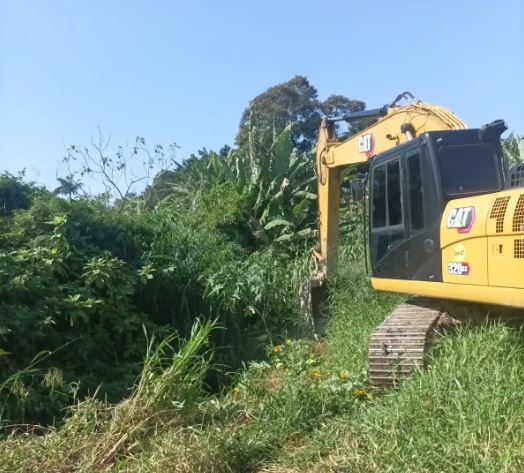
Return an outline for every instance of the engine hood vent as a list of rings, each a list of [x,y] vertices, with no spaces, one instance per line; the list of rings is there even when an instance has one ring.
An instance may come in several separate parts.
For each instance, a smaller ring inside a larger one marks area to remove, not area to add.
[[[515,165],[510,168],[509,173],[509,180],[508,178],[510,188],[520,187],[524,187],[524,163],[520,163]]]
[[[515,232],[524,232],[524,194],[521,194],[517,202],[513,218],[512,231]]]

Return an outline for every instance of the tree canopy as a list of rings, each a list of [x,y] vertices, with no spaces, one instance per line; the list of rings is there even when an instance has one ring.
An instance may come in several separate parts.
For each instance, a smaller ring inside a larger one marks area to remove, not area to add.
[[[292,136],[293,145],[302,150],[310,150],[314,145],[322,115],[338,116],[365,109],[365,103],[358,100],[353,100],[341,95],[331,95],[324,101],[319,101],[317,89],[311,85],[306,77],[298,75],[288,81],[269,88],[264,92],[255,97],[244,111],[242,115],[236,140],[236,144],[241,147],[248,143],[250,132],[263,132],[272,131],[276,134],[280,133],[287,125],[293,123]]]

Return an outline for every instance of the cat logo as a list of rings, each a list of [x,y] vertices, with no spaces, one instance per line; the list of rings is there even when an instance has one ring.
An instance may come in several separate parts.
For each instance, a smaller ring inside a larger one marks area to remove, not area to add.
[[[373,134],[366,134],[359,137],[358,144],[358,153],[365,153],[366,157],[370,157],[374,155],[374,148],[375,144]]]
[[[456,228],[459,233],[464,234],[469,233],[474,223],[475,219],[475,207],[460,207],[451,209],[447,221],[447,228],[451,229]]]

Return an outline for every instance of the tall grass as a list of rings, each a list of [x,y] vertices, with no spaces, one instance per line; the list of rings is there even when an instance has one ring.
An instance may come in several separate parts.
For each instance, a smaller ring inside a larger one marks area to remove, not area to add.
[[[209,338],[215,324],[208,322],[204,323],[196,322],[189,340],[178,341],[174,334],[155,344],[153,339],[149,344],[147,354],[140,376],[127,399],[116,405],[110,405],[93,397],[78,403],[60,430],[50,429],[45,436],[27,438],[16,433],[1,443],[0,456],[3,471],[36,471],[47,472],[100,471],[125,465],[135,451],[146,449],[154,437],[167,430],[194,423],[193,416],[204,392],[204,379],[212,359],[212,353],[209,349]],[[174,341],[180,346],[176,351],[172,345]]]
[[[428,369],[416,373],[397,390],[389,392],[320,423],[314,433],[305,437],[298,447],[286,448],[279,452],[279,465],[306,471],[432,472],[447,471],[479,472],[515,472],[524,470],[524,341],[523,332],[500,323],[487,321],[477,326],[462,326],[453,334],[440,339],[430,355]],[[367,341],[372,330],[392,307],[402,299],[398,296],[372,293],[362,278],[363,273],[341,269],[344,273],[337,281],[332,302],[332,316],[326,350],[328,365],[348,370],[350,376],[364,376],[367,365]],[[274,464],[268,471],[280,471]]]
[[[331,296],[331,320],[326,341],[315,342],[304,339],[275,340],[268,346],[266,360],[251,363],[236,375],[232,386],[215,395],[204,394],[202,390],[204,373],[211,366],[209,348],[206,344],[212,329],[210,324],[200,325],[173,356],[170,338],[150,350],[140,378],[128,399],[113,406],[92,399],[79,404],[63,427],[40,437],[14,435],[0,444],[0,459],[9,471],[77,471],[274,472],[303,471],[364,472],[515,472],[524,469],[524,350],[522,333],[499,323],[489,322],[473,327],[462,327],[454,334],[441,338],[431,353],[428,370],[416,372],[398,389],[384,393],[374,392],[367,384],[367,343],[371,331],[402,298],[396,295],[375,293],[370,288],[364,271],[342,252],[341,275],[333,284]]]
[[[298,468],[302,471],[437,472],[443,471],[464,472],[511,472],[524,471],[524,352],[521,336],[513,330],[499,324],[485,324],[479,327],[460,329],[456,336],[444,338],[433,354],[428,370],[414,374],[398,391],[393,391],[347,416],[343,415],[321,426],[304,444],[301,451],[290,449],[283,453],[281,463]]]

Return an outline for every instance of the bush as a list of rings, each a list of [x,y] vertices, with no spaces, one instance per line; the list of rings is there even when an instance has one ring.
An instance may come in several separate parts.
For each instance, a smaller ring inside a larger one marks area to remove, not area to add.
[[[153,233],[142,225],[130,222],[128,217],[97,201],[83,200],[69,203],[49,195],[43,195],[35,198],[30,209],[20,209],[12,216],[4,217],[4,226],[10,228],[3,235],[0,253],[0,346],[5,351],[0,368],[1,380],[16,379],[3,389],[2,418],[14,421],[48,423],[61,416],[60,410],[71,401],[73,394],[84,395],[102,385],[101,391],[108,399],[116,401],[125,395],[137,372],[136,364],[143,355],[143,327],[153,333],[162,330],[137,308],[133,299],[138,289],[148,278],[148,270],[141,261]],[[33,365],[34,356],[45,351],[50,353],[29,371],[23,369]],[[105,227],[111,227],[110,239],[101,237]],[[22,370],[21,376],[14,376],[18,370]]]
[[[208,374],[208,382],[216,391],[228,378],[227,373],[240,367],[245,361],[263,356],[263,347],[281,333],[300,329],[296,288],[308,271],[308,259],[305,252],[295,257],[283,247],[254,249],[246,225],[246,203],[235,185],[225,182],[176,200],[168,200],[147,211],[139,202],[111,204],[102,197],[65,200],[47,193],[33,196],[30,206],[3,217],[2,223],[6,229],[0,240],[0,347],[5,351],[0,368],[0,382],[5,381],[1,415],[4,420],[47,424],[59,421],[66,406],[76,397],[95,392],[113,402],[123,398],[138,372],[137,364],[144,354],[144,328],[149,335],[160,335],[174,329],[182,336],[188,336],[197,317],[216,321],[219,327],[212,336],[219,368]],[[47,354],[35,364],[33,360],[41,352]]]

